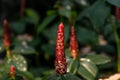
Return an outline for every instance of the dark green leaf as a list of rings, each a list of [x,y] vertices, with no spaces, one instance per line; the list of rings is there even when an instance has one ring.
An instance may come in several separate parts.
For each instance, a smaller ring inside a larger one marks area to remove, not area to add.
[[[81,58],[80,61],[80,65],[78,70],[78,74],[82,76],[85,80],[94,80],[97,74],[98,70],[95,64],[91,61],[90,60],[90,59],[85,58]]]
[[[60,23],[57,23],[55,24],[50,28],[46,30],[43,31],[43,34],[49,39],[51,44],[55,44],[56,42],[57,29],[59,24]],[[65,43],[69,38],[69,27],[66,23],[64,26],[65,26],[65,32],[64,30],[65,34]]]
[[[26,25],[25,21],[18,21],[10,23],[10,29],[19,34],[19,33],[23,33],[26,27]]]
[[[92,31],[85,28],[79,27],[76,29],[76,33],[78,41],[79,41],[83,43],[94,44],[98,43],[98,37],[95,32]]]
[[[95,49],[96,52],[101,53],[101,52],[108,53],[110,55],[115,53],[115,47],[114,47],[111,45],[98,45],[100,46],[96,46]]]
[[[50,15],[49,17],[48,15],[38,27],[37,31],[38,35],[45,27],[47,27],[48,24],[53,21],[56,17],[56,15]]]
[[[38,24],[39,18],[39,16],[37,12],[32,9],[26,9],[26,12],[25,10],[27,17],[28,17],[33,20],[34,23],[37,24]]]
[[[0,36],[3,36],[3,26],[4,25],[0,24]]]
[[[69,21],[72,17],[72,14],[71,10],[64,7],[62,7],[59,11],[59,13],[60,15],[65,17],[68,18]]]
[[[113,30],[111,24],[107,24],[107,25],[103,27],[104,35],[106,36],[110,34],[111,33],[113,33]]]
[[[36,52],[35,49],[27,45],[22,45],[18,44],[20,45],[15,45],[14,50],[13,48],[12,52],[15,53],[28,54],[34,54]]]
[[[84,16],[89,18],[93,24],[93,25],[95,28],[96,29],[103,26],[104,23],[106,18],[107,18],[110,13],[110,6],[105,3],[105,0],[98,0],[90,7],[89,7],[86,9],[81,13],[80,14],[77,19],[78,20],[79,20],[84,17]]]
[[[5,47],[3,41],[0,40],[0,53],[4,51],[5,49]]]
[[[71,57],[71,52],[69,48],[67,49],[65,49],[65,53],[67,58]]]
[[[14,65],[17,70],[22,71],[26,71],[27,69],[27,63],[25,59],[22,55],[16,54],[11,54],[10,58],[7,58],[5,61],[7,69],[9,69],[11,65]]]
[[[81,80],[81,79],[70,73],[68,73],[61,75],[57,75],[55,74],[51,76],[50,76],[45,80]]]
[[[56,13],[56,11],[54,10],[48,10],[47,13],[48,16],[53,15],[57,14]]]
[[[5,75],[0,76],[0,80],[10,80],[10,78],[8,74],[3,74]]]
[[[120,7],[120,0],[108,0],[106,1],[115,6],[116,6]]]
[[[52,75],[47,77],[46,80],[57,80],[57,75],[55,74]]]
[[[91,54],[87,55],[86,58],[90,59],[92,61],[96,64],[99,65],[109,63],[111,61],[110,57],[103,55]]]
[[[78,70],[79,62],[76,58],[75,61],[73,58],[70,62],[69,60],[67,67],[68,65],[67,71],[68,69],[68,72],[75,74],[76,74],[77,70]]]
[[[55,49],[55,44],[47,44],[49,45],[44,45],[42,46],[42,50],[43,50],[47,53],[44,55],[48,55],[48,56],[49,58],[52,54],[53,57]],[[48,53],[49,53],[50,54],[48,54]]]
[[[52,44],[55,44],[56,43],[56,39],[57,31],[58,23],[55,24],[50,28],[43,31],[44,36],[48,38]]]
[[[19,72],[19,74],[23,77],[28,80],[35,80],[33,75],[29,72],[25,71],[26,72]]]
[[[81,79],[74,75],[70,73],[68,73],[64,75],[65,79],[66,80],[81,80]]]
[[[82,1],[84,0],[74,0],[75,2],[81,6],[81,5],[84,6],[88,6],[89,4],[90,3],[86,0]]]
[[[34,79],[36,80],[43,80],[39,77],[38,77],[36,78]]]

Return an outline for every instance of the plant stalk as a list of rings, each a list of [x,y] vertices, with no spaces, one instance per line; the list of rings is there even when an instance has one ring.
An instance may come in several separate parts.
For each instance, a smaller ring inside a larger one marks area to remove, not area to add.
[[[6,54],[7,58],[10,58],[10,51],[9,47],[6,47]]]
[[[110,16],[110,21],[113,29],[116,42],[117,48],[117,72],[120,73],[120,41],[119,36],[117,32],[117,27],[112,18],[112,16]]]

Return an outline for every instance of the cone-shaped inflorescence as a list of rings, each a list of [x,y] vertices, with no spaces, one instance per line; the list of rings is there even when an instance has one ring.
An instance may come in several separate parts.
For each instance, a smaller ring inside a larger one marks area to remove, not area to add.
[[[3,37],[3,41],[6,49],[7,57],[8,59],[10,56],[10,50],[9,49],[11,45],[10,36],[10,30],[9,29],[7,20],[5,19],[3,22],[3,28],[4,26],[3,30],[4,28]]]
[[[13,79],[15,79],[15,67],[14,66],[10,66],[10,77]]]
[[[75,59],[78,57],[78,43],[77,38],[75,32],[75,27],[73,26],[71,27],[70,38],[70,49],[72,58]]]
[[[62,75],[60,74],[65,74],[67,71],[67,65],[65,56],[64,47],[64,27],[63,23],[60,23],[58,27],[57,35],[56,48],[56,58],[55,63],[56,73]]]
[[[115,7],[115,14],[116,20],[120,20],[120,7]]]
[[[9,29],[7,20],[5,19],[3,22],[4,31],[3,34],[3,38],[5,39],[3,39],[5,47],[8,48],[9,48],[11,44],[10,39],[10,30]]]

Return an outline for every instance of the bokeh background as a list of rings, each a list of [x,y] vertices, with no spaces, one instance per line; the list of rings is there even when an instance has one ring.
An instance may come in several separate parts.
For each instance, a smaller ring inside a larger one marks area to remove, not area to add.
[[[119,22],[117,22],[115,12],[115,8],[116,6],[120,6],[116,1],[116,3],[112,0],[59,0],[0,0],[0,38],[1,36],[0,43],[0,55],[1,63],[5,56],[5,51],[3,47],[2,49],[3,43],[3,20],[6,19],[8,20],[10,30],[11,38],[11,52],[16,53],[18,53],[24,56],[27,61],[28,66],[28,70],[33,73],[33,75],[37,77],[41,77],[49,75],[54,69],[55,52],[56,38],[57,28],[60,22],[63,22],[65,26],[65,49],[66,55],[70,55],[69,47],[70,29],[71,26],[74,26],[76,30],[77,39],[79,44],[79,53],[82,54],[96,54],[105,55],[111,58],[112,62],[109,64],[105,66],[100,66],[101,72],[105,70],[104,69],[109,71],[110,69],[114,72],[116,67],[117,57],[117,48],[115,36],[114,31],[111,24],[111,20],[116,23],[117,32],[119,36],[120,30]],[[112,16],[111,18],[109,17]]]

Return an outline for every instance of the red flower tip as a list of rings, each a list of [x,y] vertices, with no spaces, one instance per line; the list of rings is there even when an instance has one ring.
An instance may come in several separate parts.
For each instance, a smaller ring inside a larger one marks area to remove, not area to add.
[[[78,56],[78,45],[77,38],[75,33],[75,29],[73,25],[71,28],[70,41],[70,45],[71,55],[75,60]]]
[[[61,22],[58,27],[59,28],[58,31],[61,27],[61,29],[64,28],[64,24]]]
[[[4,43],[5,47],[10,47],[11,43],[10,42],[10,31],[8,27],[8,23],[6,19],[3,21],[4,32],[3,35],[4,39]]]
[[[56,73],[59,74],[65,74],[67,70],[67,66],[66,61],[64,49],[64,27],[63,23],[60,23],[58,27],[57,37],[56,46],[56,58],[55,63]]]
[[[10,66],[10,76],[13,77],[15,76],[15,67],[14,66]]]
[[[117,20],[120,20],[120,7],[115,7],[115,16]]]

